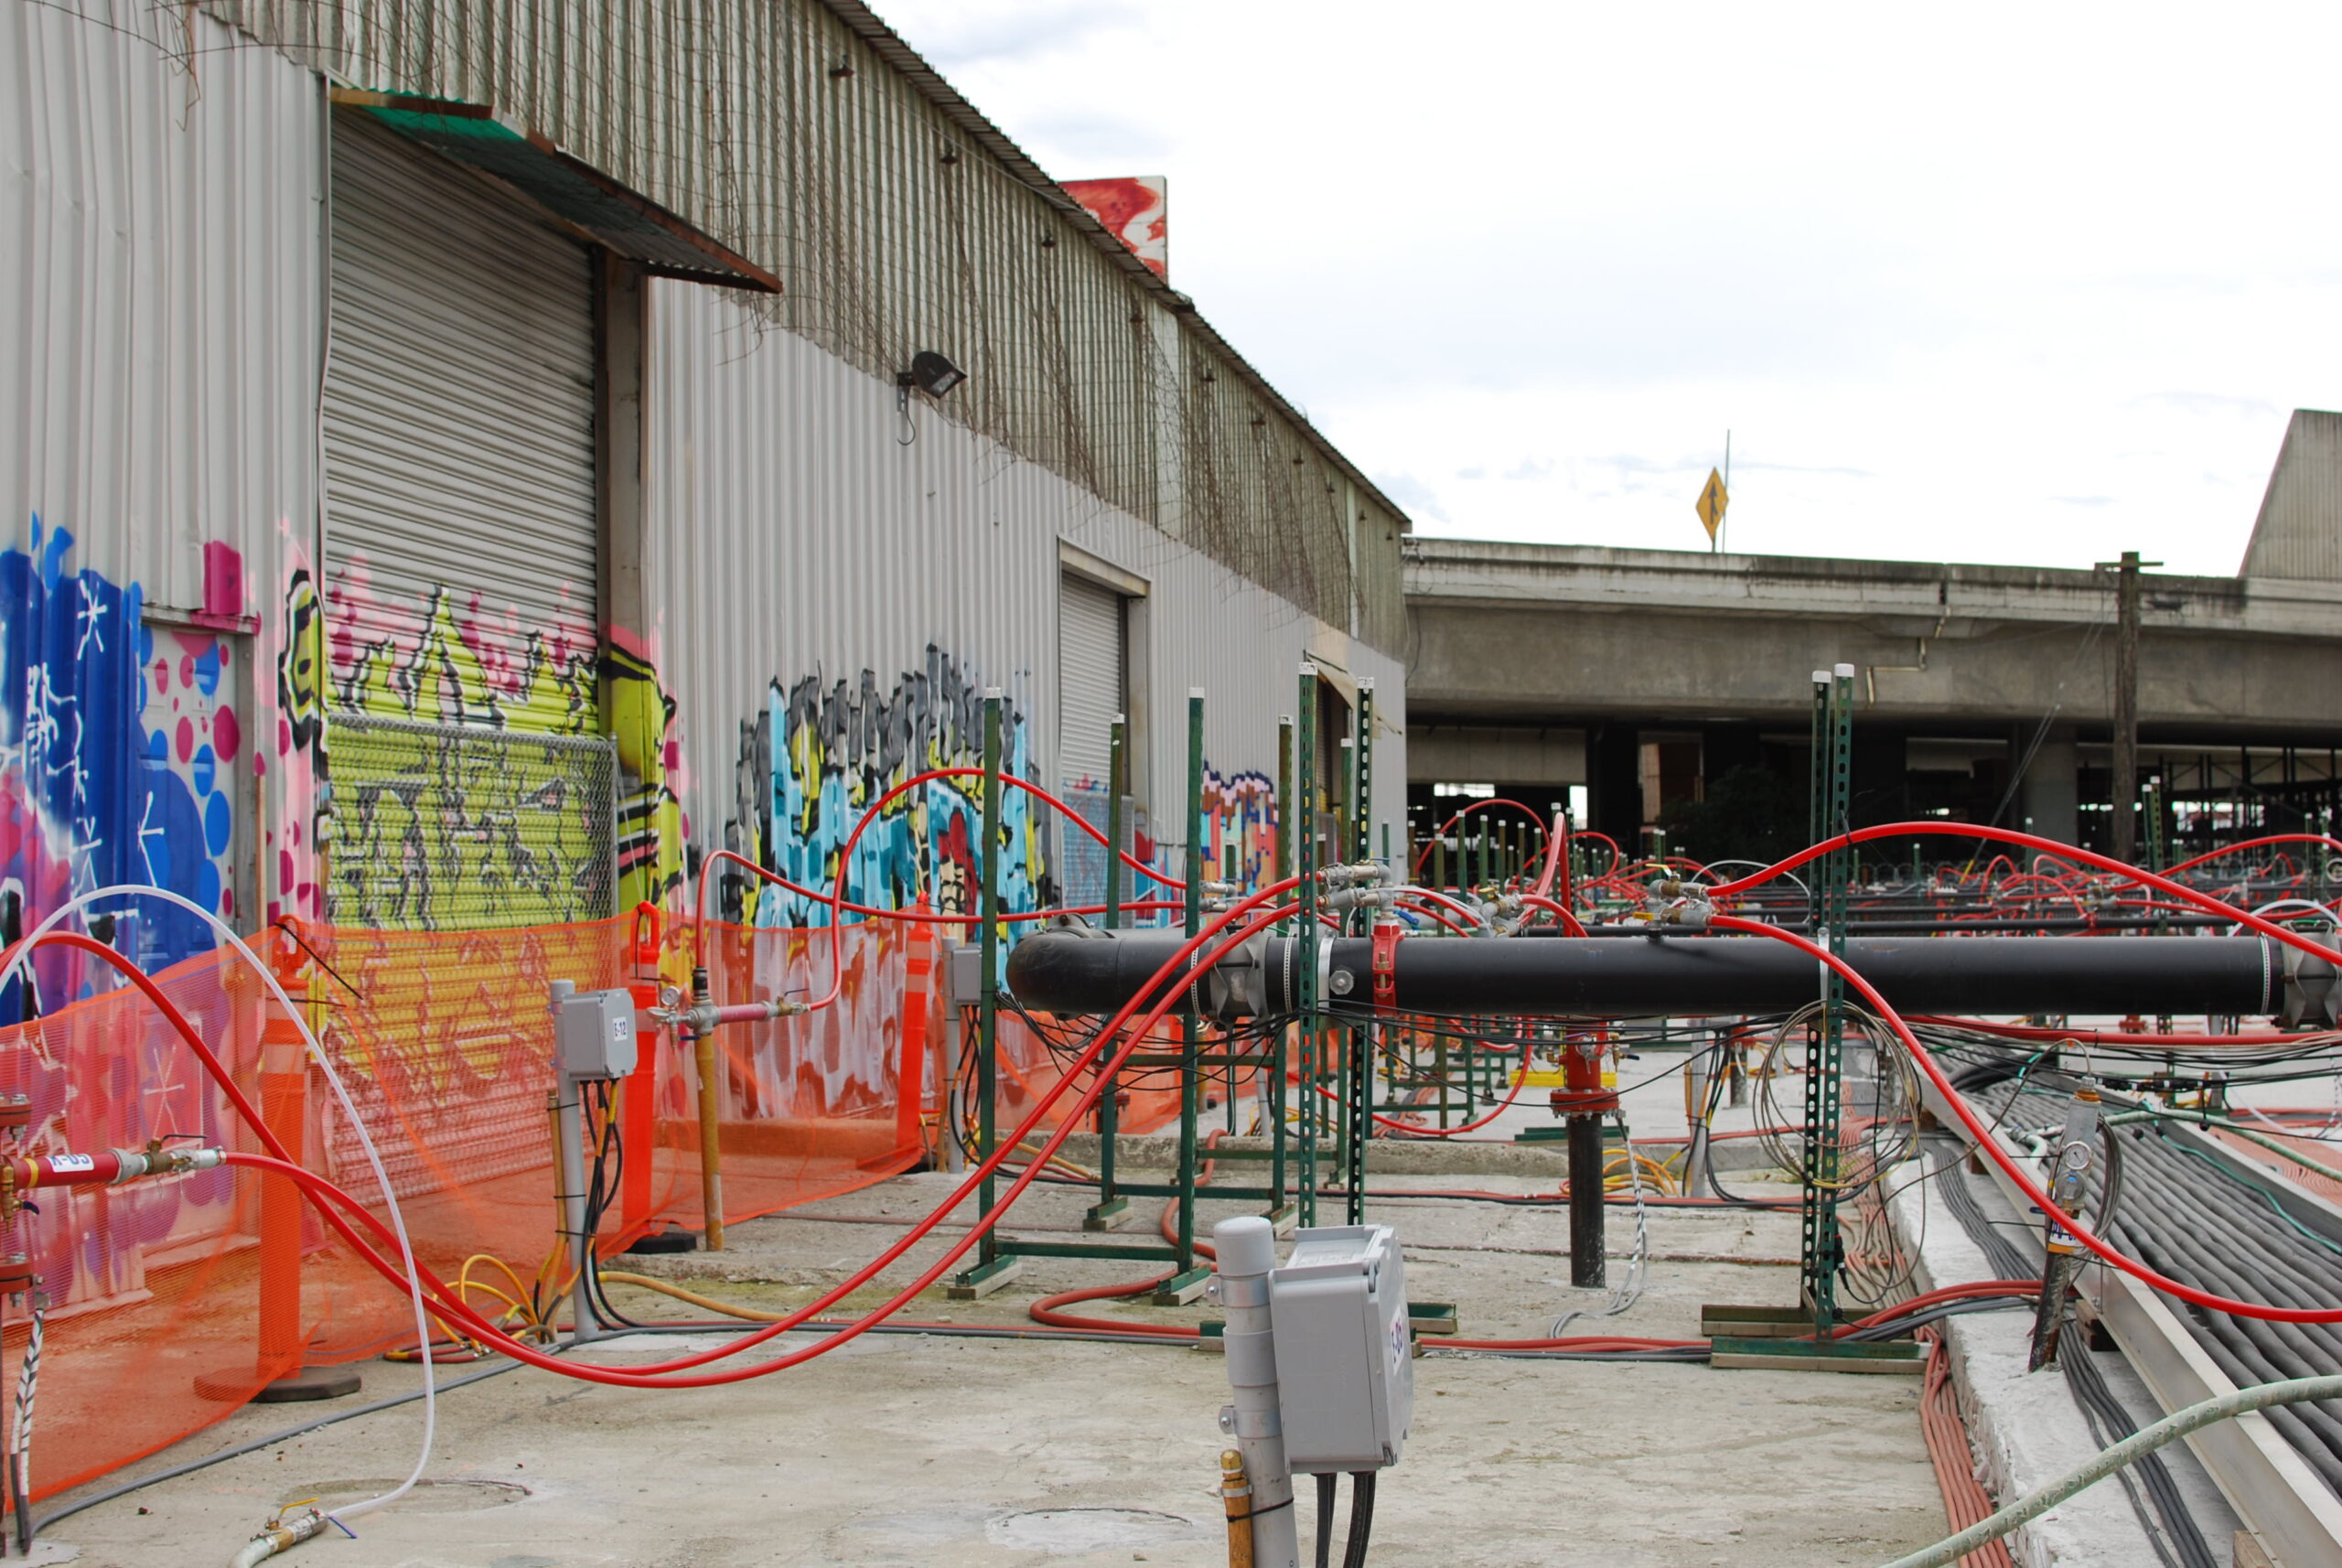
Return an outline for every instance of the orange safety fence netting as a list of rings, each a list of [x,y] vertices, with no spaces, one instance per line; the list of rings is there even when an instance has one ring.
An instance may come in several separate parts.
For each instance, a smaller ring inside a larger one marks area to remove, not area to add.
[[[352,1360],[413,1341],[412,1303],[362,1264],[276,1177],[218,1169],[108,1188],[42,1188],[16,1231],[51,1301],[32,1465],[35,1497],[47,1496],[148,1454],[220,1419],[295,1365]],[[304,933],[315,954],[287,987],[313,1021],[391,1177],[420,1260],[447,1278],[468,1268],[469,1280],[553,1317],[560,1278],[549,1096],[554,1087],[550,983],[569,979],[581,990],[682,980],[691,959],[679,936],[655,954],[637,951],[630,920],[486,931],[410,932],[317,929]],[[811,1015],[719,1030],[719,1108],[727,1221],[853,1189],[910,1167],[927,1153],[951,1025],[939,944],[925,931],[876,923],[831,931],[713,928],[706,960],[719,1002],[826,990],[833,940],[842,942],[843,984],[835,1005]],[[263,1146],[145,998],[91,969],[91,995],[0,1032],[0,1088],[31,1097],[25,1153],[85,1153],[179,1136],[257,1153]],[[250,966],[228,950],[187,960],[156,977],[279,1135],[311,1167],[380,1210],[380,1193],[354,1127]],[[669,1221],[702,1226],[694,1064],[669,1031],[644,1031],[642,1065],[614,1094],[621,1155],[617,1203],[602,1231],[607,1251]],[[10,1381],[27,1326],[19,1315],[4,1326]],[[485,1290],[472,1301],[491,1317],[507,1308]],[[1034,1068],[1047,1081],[1053,1059],[1043,1047]]]

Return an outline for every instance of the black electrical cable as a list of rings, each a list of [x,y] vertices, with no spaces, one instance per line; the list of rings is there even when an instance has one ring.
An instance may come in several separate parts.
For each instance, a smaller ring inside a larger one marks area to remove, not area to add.
[[[2133,1511],[2160,1552],[2167,1542],[2175,1553],[2176,1568],[2218,1568],[2205,1538],[2161,1455],[2143,1455],[2130,1469],[2135,1473],[2140,1492],[2133,1494]],[[1960,1163],[1949,1168],[1937,1187],[1954,1218],[2000,1278],[2024,1278],[2037,1267],[2008,1237],[1993,1226],[1971,1189]],[[2137,1425],[2109,1391],[2086,1343],[2075,1343],[2058,1362],[2102,1449],[2136,1432]],[[1945,1135],[1937,1141],[1957,1150],[1964,1164],[1966,1144]]]
[[[1316,1477],[1316,1528],[1315,1545],[1315,1568],[1331,1568],[1331,1551],[1336,1498],[1337,1477],[1331,1473],[1323,1473]]]
[[[2130,1141],[2128,1193],[2117,1230],[2121,1243],[2156,1268],[2195,1285],[2294,1305],[2322,1305],[2342,1295],[2342,1261],[2312,1248],[2265,1206],[2265,1192],[2209,1162],[2162,1130]],[[2191,1309],[2184,1315],[2199,1346],[2239,1385],[2304,1375],[2342,1364],[2342,1334],[2328,1325],[2272,1324]],[[2270,1422],[2337,1492],[2342,1492],[2342,1403],[2327,1402],[2271,1411]],[[2054,1097],[2026,1091],[2021,1122],[2045,1125],[2063,1115]]]
[[[1371,1469],[1351,1472],[1351,1498],[1348,1536],[1343,1568],[1364,1568],[1371,1532],[1378,1473]]]

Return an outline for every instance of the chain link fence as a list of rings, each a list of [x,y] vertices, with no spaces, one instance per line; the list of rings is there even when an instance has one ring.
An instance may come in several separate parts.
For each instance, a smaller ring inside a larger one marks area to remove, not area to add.
[[[416,930],[482,929],[596,920],[616,914],[616,819],[618,782],[615,742],[607,737],[560,736],[338,714],[329,721],[327,741],[333,804],[328,857],[328,919],[340,926]]]

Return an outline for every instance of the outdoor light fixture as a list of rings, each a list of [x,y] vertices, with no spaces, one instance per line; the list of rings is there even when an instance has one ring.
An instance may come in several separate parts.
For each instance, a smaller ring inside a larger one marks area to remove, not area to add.
[[[923,349],[916,353],[908,369],[897,373],[897,408],[903,429],[897,444],[907,446],[916,440],[917,432],[909,413],[909,397],[914,389],[939,400],[966,379],[966,374],[938,350]]]
[[[942,354],[930,349],[916,353],[909,369],[898,373],[897,385],[906,390],[916,389],[936,398],[941,398],[967,378],[965,373]]]

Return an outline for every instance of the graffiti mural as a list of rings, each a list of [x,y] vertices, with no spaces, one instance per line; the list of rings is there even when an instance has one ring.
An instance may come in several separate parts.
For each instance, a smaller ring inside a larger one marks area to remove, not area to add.
[[[683,765],[675,700],[658,682],[654,660],[615,628],[603,662],[609,687],[612,727],[622,777],[617,845],[619,908],[628,910],[641,904],[660,905],[683,880],[682,847],[688,835],[679,802]]]
[[[611,843],[618,788],[607,752],[575,746],[575,739],[599,731],[598,640],[590,623],[522,628],[513,610],[491,611],[479,596],[440,585],[421,604],[377,592],[360,559],[337,570],[325,593],[325,689],[332,694],[320,775],[331,781],[328,917],[337,924],[433,930],[502,928],[605,918],[612,908]],[[315,668],[289,648],[279,677],[288,703],[285,735],[297,746]],[[665,749],[665,715],[651,713],[639,683],[628,681],[631,738],[657,736],[634,759],[657,768]],[[366,724],[380,719],[430,728]]]
[[[736,815],[725,836],[743,854],[806,887],[827,888],[838,875],[846,840],[867,808],[895,786],[930,768],[981,766],[983,755],[983,682],[957,660],[930,644],[923,670],[903,673],[884,691],[867,668],[853,682],[809,676],[789,686],[772,682],[766,714],[742,727],[742,749],[736,775]],[[936,780],[897,798],[862,834],[844,870],[847,897],[886,907],[924,897],[947,912],[966,912],[973,907],[981,789],[975,779]],[[1004,908],[1026,911],[1054,899],[1033,799],[1023,790],[1005,790],[1000,829],[1001,887]],[[768,888],[751,903],[741,887],[732,886],[725,907],[761,927],[825,925],[828,912],[820,901]],[[1028,718],[1014,698],[1003,704],[1003,772],[1035,779]]]
[[[28,549],[0,550],[0,936],[15,938],[75,892],[110,884],[136,883],[168,887],[211,909],[229,912],[234,814],[220,750],[243,743],[232,712],[222,721],[219,693],[233,690],[226,643],[209,638],[162,640],[142,623],[142,590],[71,565],[73,536],[34,517]],[[113,943],[151,969],[212,948],[209,928],[184,910],[151,905],[124,912],[109,928]],[[35,964],[35,986],[13,983],[0,996],[0,1018],[17,1020],[88,993],[92,979],[71,955],[54,952]],[[165,701],[149,699],[147,672],[167,657]],[[149,713],[166,725],[149,731]]]
[[[1279,830],[1275,780],[1259,772],[1241,772],[1226,778],[1208,768],[1205,775],[1203,797],[1209,861],[1224,873],[1230,848],[1236,853],[1237,881],[1248,887],[1256,887],[1274,879]]]
[[[596,639],[590,626],[532,628],[524,633],[490,617],[476,594],[461,607],[455,590],[441,585],[421,607],[403,605],[374,592],[362,562],[342,568],[328,587],[329,680],[338,707],[379,717],[561,734],[589,733],[598,726],[596,673]]]
[[[307,920],[323,918],[323,897],[309,835],[323,797],[326,701],[322,608],[306,555],[288,537],[281,546],[288,562],[283,596],[276,689],[275,774],[278,809],[268,815],[266,867],[270,884],[263,892],[268,919],[288,915]],[[269,768],[265,753],[255,747],[254,768],[264,777]]]

